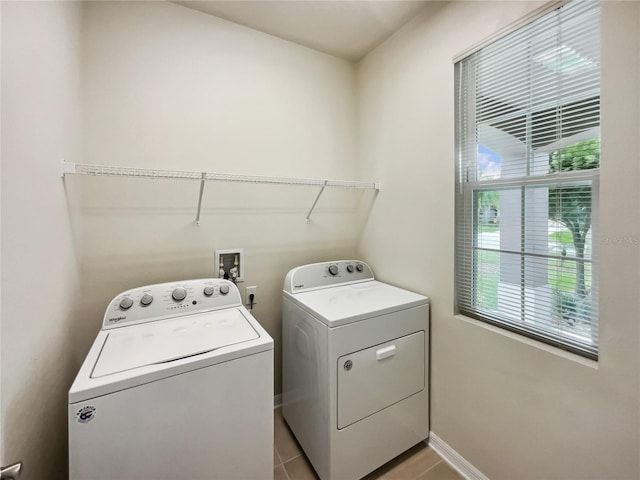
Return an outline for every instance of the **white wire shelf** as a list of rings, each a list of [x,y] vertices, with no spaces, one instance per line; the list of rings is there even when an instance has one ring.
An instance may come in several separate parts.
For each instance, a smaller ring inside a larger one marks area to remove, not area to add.
[[[199,224],[204,184],[210,181],[299,186],[314,186],[321,188],[306,218],[307,223],[325,188],[367,189],[379,191],[379,184],[375,182],[307,179],[301,178],[240,175],[203,172],[152,169],[128,167],[85,164],[62,161],[62,178],[66,175],[83,175],[139,178],[200,181],[200,192],[197,210],[196,224]]]

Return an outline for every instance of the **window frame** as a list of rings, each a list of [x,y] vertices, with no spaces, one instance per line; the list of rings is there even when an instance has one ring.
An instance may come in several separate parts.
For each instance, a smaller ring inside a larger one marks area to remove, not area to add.
[[[479,227],[474,200],[478,192],[522,188],[521,199],[526,188],[537,187],[554,188],[589,184],[591,188],[591,258],[579,260],[591,264],[591,290],[596,292],[594,305],[598,306],[598,266],[599,186],[600,168],[577,170],[490,179],[478,179],[477,159],[478,137],[477,128],[480,123],[476,117],[475,69],[462,70],[461,64],[468,57],[482,51],[483,46],[455,59],[455,160],[456,164],[455,187],[455,266],[454,307],[456,313],[594,360],[598,360],[598,333],[591,348],[586,347],[585,342],[571,341],[568,334],[558,335],[525,324],[523,309],[521,326],[509,321],[502,320],[478,308],[476,295],[478,287],[478,248],[477,244]],[[568,108],[574,100],[581,102],[597,98],[598,119],[600,108],[600,88],[593,95],[583,93],[574,97],[564,95],[559,109]],[[533,136],[530,118],[546,108],[543,104],[534,110],[521,110],[526,117],[528,135]],[[475,149],[477,163],[462,165],[469,158],[463,155],[464,150]],[[524,272],[519,279],[523,306],[526,298],[526,276]],[[474,102],[463,102],[461,84],[468,80],[466,95],[472,95]],[[525,257],[532,255],[523,248],[518,252],[506,252],[518,254],[525,273]],[[468,132],[470,126],[475,126],[474,134],[466,136],[467,145],[463,145],[462,127]],[[590,316],[598,331],[599,319],[598,312],[592,310]],[[525,160],[527,174],[534,158],[527,153]],[[546,10],[520,27],[525,26],[550,12]],[[534,140],[529,137],[525,143],[526,149],[533,148]],[[460,264],[469,262],[471,257],[472,268]],[[463,286],[472,289],[461,293]],[[525,210],[521,209],[521,219],[525,217]],[[548,258],[557,258],[550,255],[539,255]],[[508,116],[513,118],[514,112],[509,112]],[[521,232],[521,245],[525,237]],[[495,252],[505,252],[501,247]],[[460,278],[464,273],[466,278]]]

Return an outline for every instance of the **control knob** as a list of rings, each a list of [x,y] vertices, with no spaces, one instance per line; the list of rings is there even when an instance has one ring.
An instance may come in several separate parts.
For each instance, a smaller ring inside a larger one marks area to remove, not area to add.
[[[208,297],[212,296],[214,292],[214,290],[213,286],[206,286],[203,291],[204,295]]]
[[[144,294],[140,300],[140,302],[142,306],[146,306],[150,305],[153,301],[153,296],[152,296],[149,294]]]
[[[122,310],[128,310],[133,305],[133,301],[132,299],[128,297],[125,297],[120,301],[119,306]]]
[[[185,288],[181,287],[176,287],[173,291],[172,293],[172,297],[175,301],[180,302],[186,298],[187,294],[187,292]]]
[[[349,273],[353,273],[354,269],[353,265],[349,264],[348,264],[346,268],[346,269]]]
[[[333,276],[337,275],[338,273],[338,269],[337,265],[330,265],[328,268],[329,273]]]
[[[362,272],[364,268],[362,264],[361,265],[360,263],[356,265],[356,268],[358,272]]]
[[[225,284],[224,284],[220,286],[220,294],[225,295],[227,295],[229,292],[229,285]]]

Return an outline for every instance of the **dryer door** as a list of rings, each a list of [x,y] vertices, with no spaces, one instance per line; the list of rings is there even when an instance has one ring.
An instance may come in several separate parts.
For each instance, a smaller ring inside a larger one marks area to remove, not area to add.
[[[400,338],[340,357],[337,364],[338,374],[337,402],[338,428],[342,429],[360,420],[421,391],[425,386],[425,332],[421,331]]]

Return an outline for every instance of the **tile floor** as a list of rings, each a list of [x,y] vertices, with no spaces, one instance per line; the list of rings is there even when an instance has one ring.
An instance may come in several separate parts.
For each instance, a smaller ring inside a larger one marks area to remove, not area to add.
[[[366,480],[463,480],[461,476],[453,469],[433,450],[422,442],[365,477]],[[277,408],[274,413],[274,480],[314,480],[318,478],[281,414],[281,408]]]

